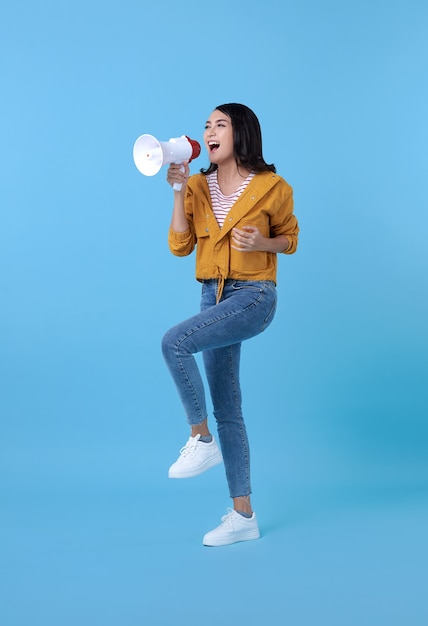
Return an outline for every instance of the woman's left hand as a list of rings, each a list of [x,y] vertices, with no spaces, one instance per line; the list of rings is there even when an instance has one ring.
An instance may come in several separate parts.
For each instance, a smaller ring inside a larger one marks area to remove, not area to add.
[[[254,251],[262,251],[266,249],[266,239],[257,227],[247,225],[249,226],[244,226],[240,229],[236,228],[232,229],[232,240],[231,247],[236,250],[249,252]]]

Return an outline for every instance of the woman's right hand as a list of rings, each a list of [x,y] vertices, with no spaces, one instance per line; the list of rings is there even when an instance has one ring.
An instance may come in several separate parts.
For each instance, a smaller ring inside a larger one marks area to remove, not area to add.
[[[188,162],[181,164],[176,164],[172,163],[169,167],[167,173],[167,182],[172,186],[176,183],[182,185],[181,191],[175,193],[181,193],[185,190],[189,176],[190,170]]]

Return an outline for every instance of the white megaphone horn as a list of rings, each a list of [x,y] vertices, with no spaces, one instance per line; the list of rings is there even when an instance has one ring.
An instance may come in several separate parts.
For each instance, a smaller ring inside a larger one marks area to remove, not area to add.
[[[138,170],[145,176],[152,176],[158,173],[163,165],[172,163],[181,164],[186,161],[190,162],[193,159],[198,157],[201,151],[201,145],[196,141],[191,139],[184,135],[177,138],[172,138],[167,142],[158,141],[155,137],[149,134],[143,134],[136,140],[133,150],[133,156],[134,162]],[[182,185],[174,182],[173,189],[177,191],[181,190]]]

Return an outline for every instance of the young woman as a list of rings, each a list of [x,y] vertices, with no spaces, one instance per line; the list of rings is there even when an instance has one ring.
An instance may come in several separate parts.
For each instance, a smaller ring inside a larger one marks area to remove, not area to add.
[[[177,256],[187,256],[196,248],[196,277],[202,284],[201,309],[199,313],[169,330],[162,339],[163,355],[177,388],[191,431],[189,438],[169,472],[170,478],[186,478],[195,476],[224,461],[229,490],[233,504],[219,526],[204,536],[203,545],[218,546],[258,538],[260,534],[256,517],[251,505],[250,460],[248,439],[242,412],[239,373],[241,343],[265,330],[273,319],[276,307],[276,273],[278,253],[293,254],[297,248],[298,224],[293,212],[292,189],[263,158],[261,130],[257,116],[245,105],[233,103],[219,106],[212,112],[205,126],[204,139],[210,162],[209,168],[189,177],[189,166],[170,165],[167,175],[168,184],[182,183],[181,191],[174,191],[174,204],[169,236],[170,251]],[[203,352],[203,361],[212,401],[220,447],[209,430],[204,386],[193,354]]]

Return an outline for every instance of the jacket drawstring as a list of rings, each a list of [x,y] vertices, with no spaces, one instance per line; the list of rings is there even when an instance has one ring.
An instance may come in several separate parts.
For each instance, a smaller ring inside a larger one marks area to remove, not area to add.
[[[225,282],[225,280],[224,276],[220,274],[218,277],[217,289],[216,304],[218,304],[222,296],[223,291]]]

